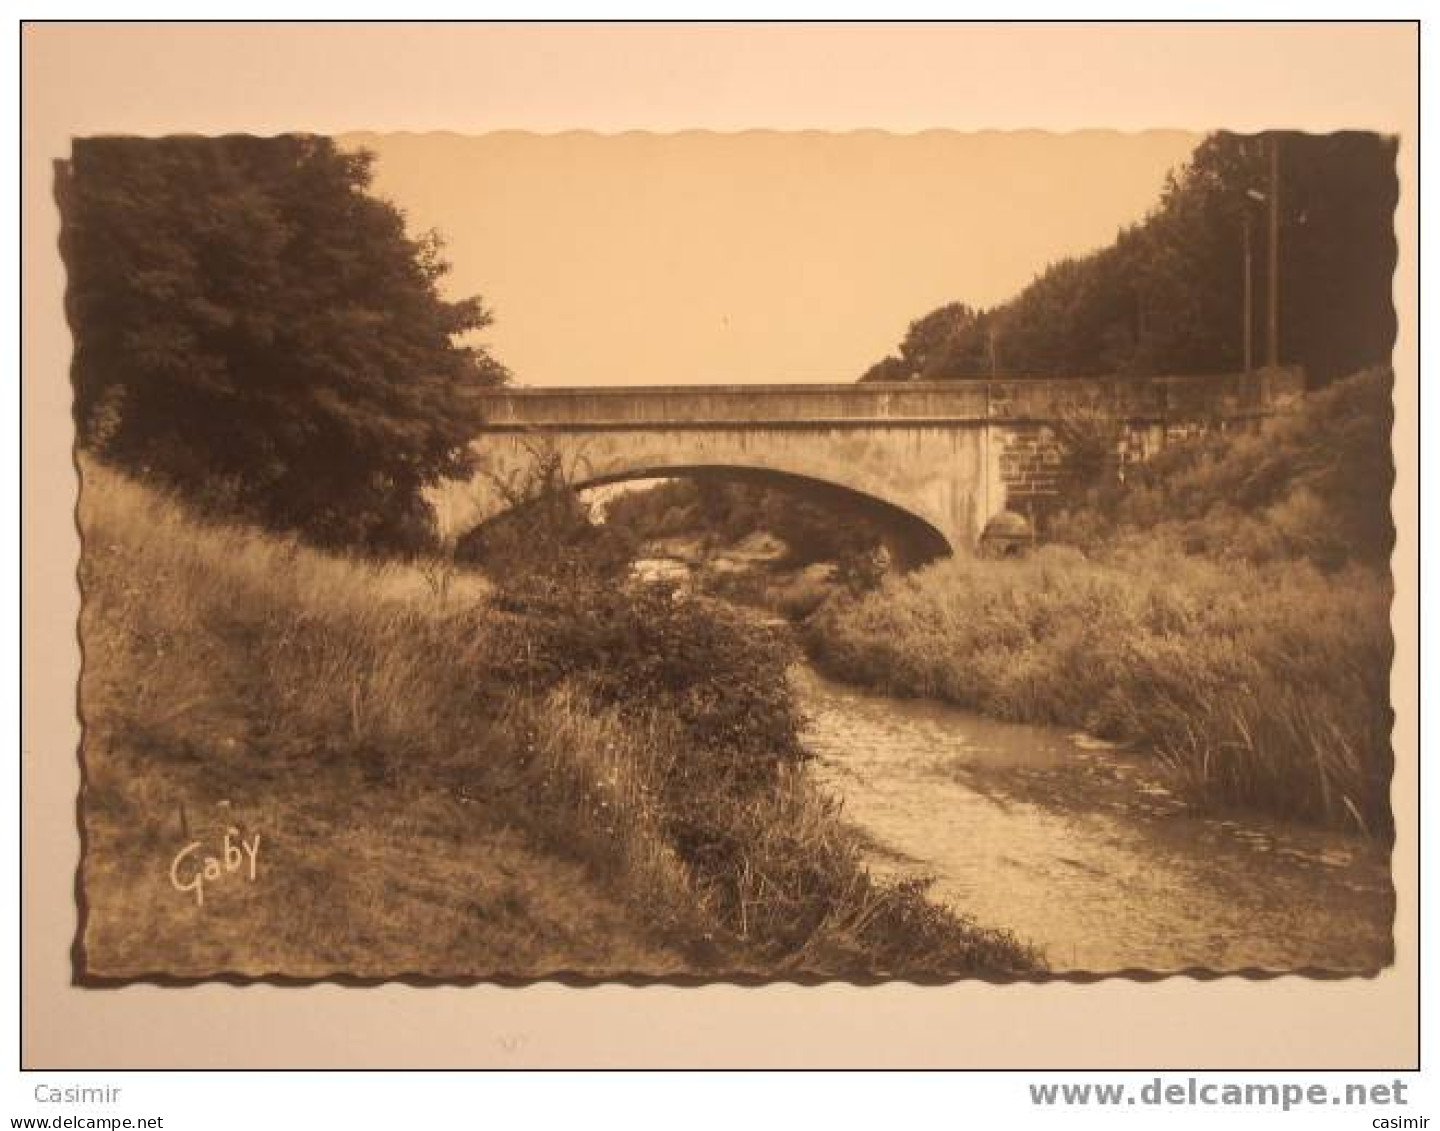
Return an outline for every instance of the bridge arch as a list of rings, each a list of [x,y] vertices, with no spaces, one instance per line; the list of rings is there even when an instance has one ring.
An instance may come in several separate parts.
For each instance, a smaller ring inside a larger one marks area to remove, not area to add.
[[[683,478],[746,482],[779,489],[832,511],[841,522],[848,515],[860,516],[874,529],[899,569],[912,569],[942,557],[952,556],[955,550],[947,536],[930,521],[899,504],[842,484],[792,472],[752,466],[669,463],[594,476],[573,485],[579,490],[639,480]]]
[[[873,528],[899,569],[911,569],[954,553],[952,541],[937,524],[900,502],[830,478],[760,462],[696,462],[682,458],[665,458],[657,453],[650,458],[597,464],[583,452],[561,453],[569,483],[577,492],[625,482],[674,478],[752,483],[778,489],[834,512],[838,523],[857,516]],[[512,453],[513,461],[498,459],[492,447],[486,466],[469,484],[470,506],[457,509],[454,499],[449,500],[448,538],[456,541],[513,511],[510,499],[527,467]],[[533,461],[535,453],[528,449],[525,455]]]

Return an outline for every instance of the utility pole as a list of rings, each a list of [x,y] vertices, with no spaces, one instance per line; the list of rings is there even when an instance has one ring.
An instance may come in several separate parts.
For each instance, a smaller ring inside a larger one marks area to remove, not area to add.
[[[1244,371],[1247,375],[1253,371],[1253,277],[1252,254],[1252,218],[1251,211],[1247,202],[1244,208],[1243,275],[1243,303],[1242,324]]]
[[[1279,365],[1279,198],[1280,190],[1279,135],[1272,132],[1269,137],[1268,234],[1268,318],[1267,365],[1272,368]]]

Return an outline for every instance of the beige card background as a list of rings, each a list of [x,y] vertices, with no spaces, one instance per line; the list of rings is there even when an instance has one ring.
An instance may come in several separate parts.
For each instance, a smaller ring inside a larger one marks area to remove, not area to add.
[[[23,712],[23,1063],[25,1067],[631,1066],[1264,1067],[1406,1068],[1418,1066],[1417,749],[1418,544],[1417,261],[1418,27],[1408,24],[1362,25],[103,25],[30,24],[23,30]],[[751,129],[994,128],[1376,129],[1401,135],[1400,265],[1393,285],[1401,328],[1397,348],[1395,668],[1397,965],[1375,979],[1236,978],[1025,985],[685,987],[234,987],[83,989],[70,985],[77,859],[76,564],[67,333],[50,168],[74,135],[369,130]]]

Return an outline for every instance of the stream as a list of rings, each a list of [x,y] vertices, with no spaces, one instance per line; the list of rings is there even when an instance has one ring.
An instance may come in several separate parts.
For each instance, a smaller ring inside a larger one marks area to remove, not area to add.
[[[843,815],[867,839],[869,866],[877,875],[933,877],[931,897],[986,926],[1005,927],[1042,948],[1054,972],[1298,970],[1373,972],[1390,961],[1394,901],[1386,848],[1360,837],[1293,825],[1258,815],[1194,810],[1166,788],[1154,760],[1063,729],[1005,723],[935,702],[890,698],[831,681],[803,662],[792,670],[792,680],[809,721],[806,738],[820,783],[843,800]]]

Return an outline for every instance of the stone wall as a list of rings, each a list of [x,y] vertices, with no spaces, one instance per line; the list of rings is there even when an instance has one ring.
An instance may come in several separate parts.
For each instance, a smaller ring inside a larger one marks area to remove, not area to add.
[[[991,426],[990,432],[999,457],[994,471],[1004,490],[1004,508],[1041,522],[1057,508],[1067,484],[1065,479],[1076,470],[1070,462],[1071,451],[1056,425],[1031,422]],[[1147,460],[1170,445],[1193,440],[1212,432],[1259,426],[1255,415],[1233,418],[1124,422],[1116,428],[1116,435],[1105,456],[1106,470],[1123,478],[1127,468]]]

